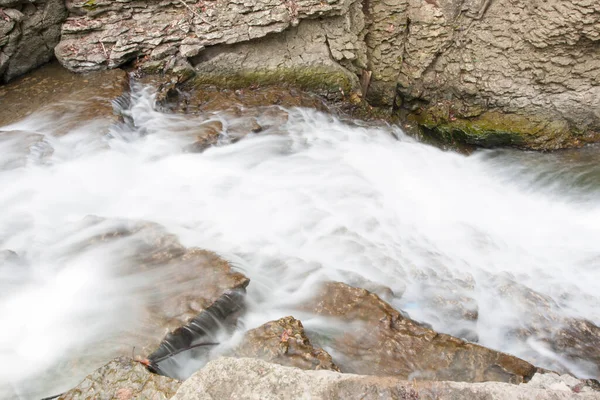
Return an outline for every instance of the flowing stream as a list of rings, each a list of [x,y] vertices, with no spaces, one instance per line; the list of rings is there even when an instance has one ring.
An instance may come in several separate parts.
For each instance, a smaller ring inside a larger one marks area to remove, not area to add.
[[[123,330],[137,329],[134,303],[143,302],[158,276],[119,276],[113,260],[127,250],[127,241],[118,242],[108,251],[85,251],[73,256],[70,244],[88,234],[78,230],[79,223],[89,214],[109,219],[149,220],[162,225],[185,245],[216,251],[252,280],[247,290],[250,306],[243,320],[245,330],[292,313],[295,304],[321,281],[333,280],[361,286],[361,282],[389,287],[394,294],[389,303],[439,331],[467,337],[489,347],[511,353],[546,366],[564,365],[582,377],[595,376],[597,366],[565,360],[534,337],[523,338],[507,334],[536,323],[551,332],[565,318],[584,318],[600,325],[600,148],[547,154],[502,150],[481,150],[467,156],[434,148],[406,136],[396,127],[344,121],[310,109],[291,109],[280,133],[251,134],[236,143],[213,147],[200,154],[182,152],[181,131],[200,122],[200,117],[165,114],[155,110],[151,89],[137,91],[130,112],[134,125],[113,126],[108,134],[91,121],[62,136],[53,135],[59,123],[40,113],[1,130],[18,130],[43,135],[24,156],[16,151],[25,134],[0,142],[0,366],[0,398],[36,398],[51,395],[72,387],[94,368]],[[478,320],[459,319],[439,299],[450,299],[458,307],[476,308]],[[304,315],[303,322],[309,331],[322,329],[322,320]],[[218,113],[209,117],[222,120],[225,129],[235,121]]]

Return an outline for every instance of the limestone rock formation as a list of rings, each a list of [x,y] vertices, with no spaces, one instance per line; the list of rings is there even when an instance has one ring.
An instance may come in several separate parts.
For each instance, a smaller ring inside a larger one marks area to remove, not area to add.
[[[67,11],[63,0],[1,0],[0,5],[0,81],[6,82],[26,72],[51,60],[54,56],[54,48],[60,40],[61,25],[67,16]]]
[[[250,3],[237,1],[142,1],[75,0],[68,2],[70,16],[63,26],[61,43],[56,49],[56,55],[63,65],[74,71],[86,71],[116,67],[141,57],[146,69],[159,70],[171,69],[176,64],[185,65],[188,58],[204,74],[204,81],[210,80],[216,82],[232,72],[269,75],[268,71],[275,72],[275,76],[284,76],[289,80],[301,75],[313,86],[320,76],[319,86],[332,87],[332,75],[336,76],[338,87],[348,90],[357,81],[356,77],[337,63],[361,59],[364,65],[364,46],[361,35],[363,22],[351,20],[351,15],[362,16],[358,11],[360,4],[351,0],[334,0],[326,2],[311,0],[297,0],[286,2],[264,0]],[[325,23],[316,22],[312,27],[297,27],[302,20],[332,17]],[[253,43],[249,48],[235,47],[235,43]],[[286,37],[268,36],[286,31]],[[269,57],[264,56],[264,48],[268,48]]]
[[[528,381],[535,372],[536,368],[527,362],[516,357],[489,349],[445,334],[441,334],[404,316],[377,296],[363,289],[354,288],[342,283],[329,283],[324,285],[320,292],[305,305],[306,309],[325,317],[333,317],[346,323],[353,323],[355,327],[329,339],[327,349],[331,348],[334,359],[342,372],[372,375],[391,375],[405,379],[446,380],[472,382],[493,381],[519,383]]]
[[[247,87],[257,83],[291,83],[334,97],[358,90],[359,86],[372,104],[389,106],[408,115],[409,119],[445,138],[486,146],[507,145],[538,149],[552,149],[580,145],[600,139],[600,83],[599,79],[600,5],[588,0],[535,0],[526,4],[513,0],[391,0],[380,1],[332,0],[326,2],[309,0],[243,2],[237,1],[145,1],[73,0],[68,2],[69,16],[62,29],[62,39],[56,50],[57,57],[69,69],[79,71],[113,68],[134,60],[147,71],[172,70],[187,74],[196,70],[198,83],[214,83],[222,86]]]
[[[235,356],[257,358],[282,365],[290,366],[304,369],[327,370],[339,371],[329,354],[322,349],[313,347],[305,333],[301,322],[290,316],[269,322],[246,333],[242,341],[233,352]]]
[[[444,400],[465,399],[488,400],[525,400],[600,399],[600,394],[580,381],[554,375],[538,377],[537,373],[530,383],[518,385],[494,382],[480,383],[407,381],[399,377],[379,377],[338,373],[331,371],[307,371],[268,363],[262,360],[244,358],[240,359],[228,358],[221,358],[211,362],[183,383],[172,400],[255,399],[304,399],[309,398],[314,400],[337,399],[382,399],[404,400],[429,399]]]

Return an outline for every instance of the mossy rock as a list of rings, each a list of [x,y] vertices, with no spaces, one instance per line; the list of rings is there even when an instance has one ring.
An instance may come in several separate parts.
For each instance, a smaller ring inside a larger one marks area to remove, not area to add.
[[[452,112],[452,107],[445,105],[438,105],[409,114],[408,119],[424,128],[426,134],[434,135],[446,142],[457,142],[487,147],[509,146],[528,149],[541,150],[552,150],[571,147],[578,147],[590,142],[600,139],[597,134],[577,132],[571,130],[568,122],[562,119],[539,115],[525,115],[495,111],[485,111],[476,116],[468,117]]]
[[[211,73],[200,72],[193,79],[193,83],[197,85],[215,85],[220,88],[236,89],[259,86],[280,85],[287,85],[296,87],[303,90],[332,97],[343,97],[353,92],[357,87],[357,80],[343,71],[320,67],[311,67],[307,68],[282,68],[274,70],[254,70]]]

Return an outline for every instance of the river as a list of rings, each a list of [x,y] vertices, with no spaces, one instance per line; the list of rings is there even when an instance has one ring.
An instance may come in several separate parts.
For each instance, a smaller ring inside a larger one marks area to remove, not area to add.
[[[288,109],[288,120],[276,131],[250,135],[235,143],[213,147],[200,154],[182,152],[183,140],[177,133],[200,122],[199,117],[161,113],[155,109],[151,89],[137,89],[130,111],[133,124],[113,126],[108,133],[91,123],[73,129],[66,135],[54,135],[58,124],[44,115],[33,115],[2,130],[20,130],[43,135],[24,156],[16,151],[25,135],[0,142],[0,250],[11,250],[19,257],[5,251],[0,259],[0,385],[7,397],[32,398],[59,393],[80,381],[107,352],[106,337],[115,340],[123,330],[138,329],[130,304],[144,301],[144,293],[152,292],[156,277],[149,275],[132,280],[111,268],[114,257],[127,250],[125,241],[108,252],[72,252],[72,242],[86,238],[76,227],[87,216],[154,221],[176,235],[185,246],[195,246],[218,252],[251,279],[248,295],[250,307],[243,319],[245,330],[293,312],[294,304],[321,281],[369,282],[389,287],[396,294],[388,301],[439,331],[469,337],[486,346],[514,354],[542,366],[563,365],[581,377],[594,377],[597,366],[566,360],[534,336],[523,337],[509,334],[532,325],[551,331],[565,318],[585,318],[600,325],[600,147],[546,154],[508,150],[479,150],[468,156],[419,143],[395,127],[341,120],[327,114],[303,108]],[[478,311],[477,321],[457,319],[434,300],[442,298]],[[303,321],[308,330],[320,331],[322,320],[308,316]],[[221,120],[226,130],[233,117],[217,113],[209,118]]]

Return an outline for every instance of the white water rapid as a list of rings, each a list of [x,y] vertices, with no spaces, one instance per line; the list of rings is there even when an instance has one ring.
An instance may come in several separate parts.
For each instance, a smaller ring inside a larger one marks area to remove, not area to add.
[[[326,279],[357,285],[366,281],[390,287],[396,295],[389,302],[415,319],[429,323],[439,331],[478,339],[480,344],[511,353],[544,366],[564,365],[584,378],[596,374],[595,366],[565,360],[533,336],[527,339],[507,333],[533,325],[552,331],[562,318],[585,318],[600,325],[600,149],[594,148],[567,153],[546,154],[482,150],[468,156],[434,148],[407,137],[398,128],[342,122],[332,116],[307,109],[291,109],[283,134],[255,134],[229,145],[213,147],[200,154],[182,153],[182,138],[174,133],[199,123],[198,117],[165,114],[155,110],[150,89],[136,94],[131,112],[136,127],[114,127],[108,135],[92,122],[61,136],[53,136],[57,122],[39,114],[2,129],[34,132],[44,136],[18,164],[15,139],[0,141],[0,252],[0,385],[0,397],[29,399],[56,394],[76,384],[93,369],[123,329],[136,329],[135,304],[143,302],[158,276],[119,276],[113,261],[127,250],[127,241],[118,241],[110,251],[70,253],[73,243],[88,237],[76,227],[87,216],[154,221],[176,235],[185,246],[195,246],[218,252],[252,280],[248,288],[250,308],[242,320],[246,329],[291,314],[295,303]],[[459,320],[436,300],[444,297],[478,310],[478,321]],[[320,320],[306,315],[303,322],[309,331],[322,329]],[[52,146],[53,154],[44,154],[44,146]],[[222,119],[225,129],[233,121]]]

